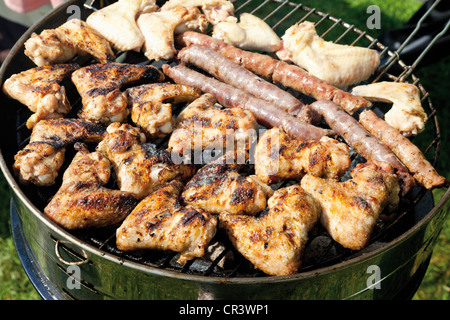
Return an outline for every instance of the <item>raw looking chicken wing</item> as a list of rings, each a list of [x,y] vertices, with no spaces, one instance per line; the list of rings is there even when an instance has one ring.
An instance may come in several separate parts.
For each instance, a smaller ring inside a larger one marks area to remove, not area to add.
[[[183,7],[178,7],[165,11],[161,11],[143,14],[137,19],[137,23],[145,39],[142,50],[145,56],[150,60],[170,60],[174,58],[177,52],[174,45],[174,40],[175,30],[179,25],[196,19],[200,14],[200,10],[195,7],[191,7],[187,8]]]
[[[309,174],[305,175],[301,181],[302,188],[318,201],[322,207],[321,222],[332,238],[346,248],[354,250],[360,250],[367,246],[372,232],[381,213],[386,209],[386,212],[392,212],[398,207],[400,189],[397,177],[389,164],[382,162],[370,162],[359,164],[351,171],[352,179],[342,182],[320,178]]]
[[[426,122],[428,118],[421,104],[419,89],[415,85],[407,83],[391,82],[379,82],[366,85],[357,86],[351,90],[353,94],[364,97],[370,101],[376,101],[392,103],[391,109],[385,114],[384,119],[390,125],[395,128],[407,137],[416,135],[424,130]]]
[[[136,21],[139,15],[156,11],[158,7],[155,0],[120,0],[90,14],[86,20],[87,24],[98,32],[111,43],[114,48],[120,51],[140,51],[144,43],[144,38],[138,26]]]
[[[90,153],[87,147],[81,143],[76,143],[74,148],[78,151],[64,173],[63,178],[62,185],[45,208],[44,214],[59,225],[67,229],[75,229],[96,228],[114,225],[122,221],[132,210],[139,201],[133,194],[103,187],[108,181],[110,177],[110,163],[104,156],[97,152]]]
[[[82,109],[78,116],[83,119],[101,123],[107,125],[113,122],[121,122],[126,120],[129,114],[127,94],[119,89],[125,86],[144,82],[162,82],[165,76],[156,68],[150,65],[146,66],[123,63],[107,63],[90,65],[79,69],[72,74],[72,80],[76,87],[82,99]]]
[[[299,179],[308,173],[318,177],[336,180],[343,176],[350,167],[351,163],[349,146],[329,137],[324,136],[319,140],[304,141],[291,138],[285,132],[278,128],[273,128],[266,131],[260,138],[255,149],[255,174],[264,182],[268,184],[272,184],[280,182],[286,179]]]
[[[255,176],[243,176],[238,172],[244,165],[249,156],[246,152],[234,151],[229,152],[201,168],[186,185],[181,197],[182,202],[205,210],[212,213],[218,213],[227,212],[231,214],[240,214],[255,215],[266,208],[267,197],[271,196],[273,192],[271,188],[263,183]]]
[[[69,145],[80,141],[87,142],[99,142],[102,138],[105,131],[104,127],[90,122],[78,119],[52,119],[50,120],[42,120],[35,125],[31,134],[29,143],[15,155],[14,160],[13,169],[22,184],[27,184],[32,183],[39,186],[46,186],[53,185],[65,158],[65,148]]]
[[[282,60],[291,61],[297,65],[305,69],[311,74],[325,81],[330,84],[339,88],[358,83],[366,79],[373,74],[380,62],[379,54],[376,50],[360,47],[336,44],[332,42],[326,41],[318,36],[313,23],[306,21],[299,24],[295,24],[288,29],[282,37],[283,43],[283,49],[277,52],[277,56]]]
[[[204,210],[189,206],[182,206],[179,202],[179,196],[183,187],[182,183],[178,181],[173,181],[151,194],[141,201],[125,220],[121,226],[117,229],[116,236],[116,243],[119,250],[127,251],[134,250],[169,250],[181,253],[177,261],[182,266],[188,261],[196,257],[202,257],[205,253],[206,248],[216,232],[217,224],[217,218]]]
[[[227,44],[246,50],[255,50],[267,52],[274,52],[279,50],[282,46],[282,41],[266,22],[258,17],[248,13],[242,13],[240,16],[240,22],[232,21],[227,21],[221,22],[215,25],[213,31],[212,36],[223,41]]]
[[[33,68],[13,75],[4,82],[3,87],[3,92],[9,97],[17,100],[27,106],[33,113],[27,120],[26,125],[28,129],[32,129],[39,120],[46,119],[63,118],[71,109],[71,105],[66,95],[65,87],[61,83],[65,78],[69,78],[72,73],[79,66],[72,64],[59,64],[61,65],[46,66]]]
[[[269,275],[289,275],[297,272],[301,265],[303,252],[308,240],[308,233],[315,225],[319,219],[321,211],[320,205],[298,185],[294,185],[276,190],[273,195],[268,201],[268,211],[257,217],[241,215],[233,215],[225,213],[219,215],[220,227],[225,229],[231,241],[238,251],[251,262],[257,268]]]
[[[192,165],[176,164],[172,162],[170,150],[159,150],[153,145],[146,143],[146,138],[144,133],[139,129],[128,124],[116,123],[108,125],[104,138],[97,146],[97,150],[106,156],[112,163],[120,190],[134,193],[137,197],[141,199],[158,189],[165,184],[173,180],[187,180],[194,174],[196,167]]]
[[[234,16],[234,6],[232,2],[227,0],[169,0],[161,7],[161,11],[171,10],[171,9],[182,6],[183,7],[200,7],[209,22],[214,25],[222,21],[234,21],[238,20]]]
[[[201,95],[201,91],[193,87],[168,83],[158,84],[147,84],[127,89],[126,91],[129,102],[131,106],[131,119],[135,124],[139,126],[146,135],[153,138],[163,137],[172,132],[174,122],[172,114],[172,105],[185,102],[191,102]]]
[[[99,63],[105,63],[114,60],[115,56],[109,42],[104,38],[95,30],[88,26],[84,21],[77,19],[72,19],[55,29],[46,29],[39,34],[33,33],[30,38],[24,43],[25,49],[25,54],[38,66],[64,63],[72,59],[77,55],[84,55],[89,54],[95,58]]]
[[[206,93],[191,103],[179,114],[175,124],[175,128],[170,138],[168,146],[174,151],[180,153],[185,157],[189,157],[194,153],[200,150],[215,149],[222,151],[227,148],[241,148],[248,150],[253,142],[256,138],[257,121],[251,112],[240,108],[221,109],[215,106],[217,100],[212,94]]]

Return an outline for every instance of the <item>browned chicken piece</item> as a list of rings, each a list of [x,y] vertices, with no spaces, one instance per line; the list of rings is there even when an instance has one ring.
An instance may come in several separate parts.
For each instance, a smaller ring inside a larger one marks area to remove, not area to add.
[[[140,202],[117,230],[116,235],[116,243],[119,250],[127,251],[134,250],[169,250],[181,253],[177,261],[182,266],[188,261],[196,257],[202,257],[205,253],[206,248],[216,232],[217,226],[217,218],[204,210],[189,206],[181,206],[179,202],[179,198],[183,185],[180,181],[173,181],[148,196]]]
[[[49,120],[42,120],[34,126],[28,145],[26,146],[15,155],[13,168],[21,183],[26,184],[32,183],[39,186],[46,186],[53,185],[65,158],[65,148],[69,145],[80,141],[87,142],[97,142],[101,140],[105,131],[104,127],[84,120],[76,119],[53,119]]]
[[[238,251],[251,262],[257,268],[269,275],[289,275],[297,272],[301,265],[304,248],[308,240],[308,234],[318,221],[321,213],[320,205],[298,185],[294,185],[276,190],[268,202],[269,211],[257,217],[241,215],[233,215],[225,213],[219,215],[220,227],[225,229],[231,241]]]
[[[24,43],[25,49],[25,53],[37,66],[41,66],[55,64],[64,63],[72,59],[77,55],[82,55],[91,54],[100,64],[115,60],[115,55],[111,48],[110,44],[100,33],[88,26],[86,22],[78,19],[72,19],[55,29],[46,29],[39,34],[33,33],[30,38]]]
[[[301,186],[319,202],[322,208],[321,222],[332,238],[346,248],[357,250],[363,249],[368,244],[373,230],[380,215],[383,211],[390,212],[394,211],[398,206],[400,189],[397,177],[389,164],[382,162],[371,162],[357,165],[351,172],[353,178],[343,182],[339,182],[316,177],[308,174],[301,180]]]
[[[329,137],[324,136],[318,141],[314,140],[308,141],[297,140],[290,137],[282,130],[278,128],[273,128],[266,131],[260,138],[255,149],[255,173],[262,181],[268,184],[272,184],[280,182],[286,179],[299,179],[308,173],[318,177],[330,179],[340,179],[350,167],[351,163],[349,146]]]
[[[60,188],[43,211],[48,217],[59,225],[67,229],[75,229],[96,228],[114,225],[121,222],[132,210],[138,204],[138,199],[133,195],[129,193],[117,190],[113,190],[103,187],[108,181],[110,177],[110,163],[104,156],[97,152],[89,152],[88,148],[82,143],[76,143],[75,148],[78,152],[64,173],[62,184]]]
[[[134,123],[139,126],[148,137],[154,138],[163,137],[172,132],[174,121],[172,114],[172,104],[190,102],[199,97],[202,93],[199,89],[189,86],[166,83],[161,84],[147,84],[127,89],[126,91],[129,103],[131,106],[131,118]]]
[[[126,85],[130,85],[141,82],[162,82],[165,76],[155,67],[122,63],[108,63],[106,64],[96,64],[81,68],[72,74],[72,80],[81,96],[83,108],[79,115],[80,118],[108,125],[112,122],[121,122],[126,120],[129,113],[127,106],[128,102],[126,92],[119,90]]]
[[[245,163],[248,156],[247,152],[229,151],[229,152],[201,168],[186,185],[181,197],[182,202],[205,210],[212,213],[218,213],[227,212],[231,214],[240,214],[255,215],[266,208],[267,197],[271,196],[273,192],[271,188],[263,183],[255,176],[242,176],[238,171]]]
[[[172,180],[188,180],[194,173],[196,168],[194,165],[174,164],[171,160],[171,154],[170,150],[159,150],[154,146],[146,142],[145,134],[137,128],[125,123],[123,124],[115,122],[109,125],[103,140],[97,145],[97,150],[103,154],[111,161],[115,171],[118,185],[120,190],[134,193],[140,200]]]
[[[194,152],[199,150],[214,149],[221,151],[230,148],[239,148],[248,150],[253,142],[256,138],[256,133],[257,123],[256,119],[250,111],[239,108],[221,109],[215,106],[217,100],[212,94],[206,93],[187,106],[179,115],[176,121],[174,130],[170,138],[168,145],[176,152],[183,154],[183,156],[188,157]]]
[[[59,84],[65,79],[69,77],[78,66],[74,64],[60,64],[60,65],[37,67],[13,75],[4,82],[3,87],[3,92],[8,96],[19,101],[28,107],[33,113],[27,121],[26,125],[28,129],[32,129],[37,122],[43,119],[62,118],[71,110],[71,105],[66,95],[65,87]]]

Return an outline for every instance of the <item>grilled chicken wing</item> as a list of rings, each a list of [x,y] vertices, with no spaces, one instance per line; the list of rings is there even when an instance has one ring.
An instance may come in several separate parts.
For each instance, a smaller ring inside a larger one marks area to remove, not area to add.
[[[13,168],[21,183],[25,184],[32,183],[39,186],[48,186],[54,184],[60,168],[64,162],[65,154],[65,147],[71,144],[79,141],[90,142],[97,142],[101,140],[105,130],[104,127],[79,119],[53,119],[49,120],[42,120],[34,126],[30,139],[29,144],[17,153],[14,158]]]
[[[81,143],[76,143],[75,147],[78,151],[63,176],[63,181],[60,188],[45,208],[44,213],[52,220],[61,226],[67,229],[79,229],[103,227],[116,224],[120,222],[128,215],[138,202],[137,198],[133,195],[129,193],[110,189],[103,187],[108,181],[110,176],[110,163],[104,156],[97,152],[90,153],[86,146]]]
[[[181,206],[178,199],[183,187],[182,183],[178,181],[173,181],[148,196],[140,202],[117,230],[116,235],[116,243],[119,250],[127,251],[144,249],[157,250],[169,250],[182,253],[176,261],[183,265],[188,261],[196,257],[202,257],[205,253],[206,248],[215,234],[217,225],[217,218],[204,210],[188,206]]]
[[[321,211],[320,205],[298,185],[294,185],[276,190],[273,195],[268,201],[269,210],[258,217],[223,213],[219,215],[220,227],[225,229],[233,245],[257,268],[270,275],[287,275],[296,273],[301,265],[303,252],[308,239],[308,233],[314,226],[319,219]]]
[[[181,24],[194,20],[200,15],[200,10],[195,7],[191,7],[187,8],[183,7],[178,7],[165,11],[161,11],[143,14],[137,19],[137,23],[145,39],[143,48],[142,48],[145,55],[149,60],[170,60],[174,58],[177,52],[174,46],[174,36],[176,27]]]
[[[83,108],[79,115],[80,118],[107,125],[113,122],[120,122],[125,121],[129,113],[127,106],[128,102],[126,93],[120,90],[123,86],[141,82],[160,82],[164,79],[164,75],[155,67],[122,63],[108,63],[106,64],[96,64],[81,68],[72,74],[72,80],[82,98]]]
[[[171,9],[182,6],[183,7],[201,7],[202,11],[206,16],[207,20],[213,24],[216,24],[222,21],[236,21],[236,18],[234,16],[234,6],[231,1],[225,0],[169,0],[161,7],[161,11],[171,10]]]
[[[240,22],[232,21],[226,21],[218,23],[214,27],[212,36],[223,41],[228,44],[246,50],[255,50],[269,52],[274,52],[278,50],[282,47],[282,41],[266,22],[259,18],[249,13],[244,13],[240,15]]]
[[[345,247],[354,250],[360,250],[368,244],[371,234],[380,215],[385,210],[390,213],[398,206],[400,189],[397,177],[389,164],[382,162],[372,162],[357,165],[351,172],[353,178],[344,182],[339,182],[316,177],[308,174],[301,180],[301,186],[319,202],[322,208],[321,222],[333,239]]]
[[[352,89],[353,94],[364,97],[370,101],[378,101],[392,103],[392,107],[385,115],[385,121],[400,132],[407,137],[416,135],[424,130],[427,119],[428,118],[421,104],[419,89],[415,85],[407,83],[389,82],[388,81],[358,86]]]
[[[137,197],[141,199],[158,189],[165,184],[173,180],[183,180],[188,179],[194,174],[195,166],[191,166],[182,164],[174,164],[171,160],[171,154],[170,150],[160,150],[146,142],[145,134],[137,128],[128,124],[112,123],[107,127],[107,131],[103,140],[97,145],[97,150],[106,156],[112,163],[115,170],[118,185],[120,190],[134,193]]]
[[[220,149],[220,151],[230,147],[230,141],[232,149],[237,148],[243,148],[248,150],[255,137],[257,124],[256,119],[251,112],[240,108],[222,109],[214,106],[218,100],[211,94],[206,93],[187,106],[179,115],[176,121],[174,130],[169,141],[169,146],[176,152],[180,153],[185,157],[189,157],[194,152],[199,150],[214,149]]]
[[[120,0],[90,14],[86,20],[87,24],[98,32],[112,44],[115,49],[122,51],[140,51],[144,43],[144,37],[139,29],[136,21],[139,15],[156,11],[158,7],[155,0]]]
[[[62,118],[71,110],[71,105],[66,95],[65,87],[60,84],[64,79],[70,77],[71,73],[79,67],[77,65],[67,64],[60,64],[60,65],[37,67],[13,75],[4,82],[3,87],[3,92],[8,96],[19,101],[28,107],[33,113],[27,121],[26,125],[28,129],[32,129],[37,122],[43,119]]]
[[[286,179],[300,179],[307,173],[320,177],[332,179],[339,179],[351,166],[350,151],[347,145],[329,137],[323,137],[318,141],[313,140],[309,141],[302,141],[291,138],[279,128],[273,128],[266,131],[260,138],[255,149],[255,174],[264,182],[268,184],[278,183]]]
[[[380,62],[380,57],[376,50],[353,46],[336,44],[324,40],[318,36],[313,23],[306,21],[299,24],[295,24],[288,29],[282,37],[283,43],[283,48],[276,53],[281,60],[288,60],[292,61],[297,65],[305,69],[311,74],[339,88],[358,83],[368,78],[376,69]]]
[[[163,137],[172,132],[173,125],[172,108],[172,104],[186,102],[190,102],[197,98],[201,95],[201,91],[193,87],[168,83],[161,84],[147,84],[127,89],[126,93],[131,107],[131,118],[133,122],[141,128],[148,137]]]
[[[240,175],[238,171],[244,164],[248,156],[246,152],[230,151],[222,156],[198,170],[198,171],[186,185],[181,197],[182,202],[201,208],[212,213],[216,213],[227,212],[231,214],[240,214],[255,215],[266,208],[267,197],[272,195],[272,189],[260,181],[254,176],[247,177]]]
[[[72,19],[55,29],[46,29],[39,34],[33,33],[30,38],[24,43],[25,49],[25,54],[38,66],[64,63],[72,59],[77,55],[91,54],[98,62],[103,63],[114,60],[115,56],[108,41],[104,38],[96,31],[87,25],[84,21],[77,19]]]

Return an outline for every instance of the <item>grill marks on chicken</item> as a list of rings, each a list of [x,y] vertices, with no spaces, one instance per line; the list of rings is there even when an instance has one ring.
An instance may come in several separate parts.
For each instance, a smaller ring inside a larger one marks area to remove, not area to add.
[[[29,39],[24,43],[25,49],[25,54],[38,66],[50,65],[55,64],[64,63],[72,59],[77,55],[82,55],[91,54],[99,63],[105,63],[114,60],[115,55],[109,43],[102,35],[92,28],[84,21],[77,19],[72,19],[55,29],[49,29],[42,31],[40,35],[33,33]]]
[[[399,202],[399,195],[400,189],[397,177],[388,163],[374,161],[358,165],[351,171],[352,179],[342,182],[320,178],[309,174],[305,175],[301,182],[302,188],[311,195],[320,203],[322,210],[320,221],[332,238],[346,248],[357,250],[364,248],[368,243],[373,230],[381,212],[385,209],[389,212],[394,211]]]
[[[120,122],[125,121],[129,113],[126,93],[120,90],[123,86],[146,82],[163,82],[164,76],[158,69],[153,66],[146,66],[122,63],[108,63],[106,64],[96,64],[81,68],[72,74],[72,80],[76,87],[82,99],[83,108],[78,116],[83,119],[108,125],[112,122]]]
[[[108,181],[110,177],[110,163],[104,156],[97,152],[90,153],[86,146],[80,143],[75,143],[75,149],[79,151],[74,157],[70,165],[64,173],[62,185],[46,207],[44,208],[44,212],[48,217],[59,225],[70,230],[77,229],[96,228],[114,225],[122,221],[132,210],[136,205],[138,200],[133,194],[103,187]]]
[[[95,124],[88,121],[77,119],[53,119],[49,120],[42,120],[35,125],[31,134],[29,143],[15,155],[14,160],[13,169],[22,184],[27,184],[32,183],[38,186],[46,186],[53,185],[65,158],[65,148],[69,145],[80,141],[87,142],[99,142],[102,138],[105,131],[104,127]]]
[[[254,215],[260,212],[266,208],[267,197],[272,195],[272,189],[261,181],[255,176],[244,177],[238,172],[243,166],[248,158],[247,152],[234,151],[230,151],[212,162],[199,169],[198,171],[187,184],[181,196],[182,202],[198,207],[213,213],[220,213],[225,211],[231,214],[241,214]]]
[[[172,132],[174,122],[172,114],[172,104],[187,102],[191,102],[201,95],[201,91],[193,87],[167,83],[162,84],[149,84],[127,89],[126,91],[129,102],[131,106],[131,120],[142,129],[147,136],[152,138],[163,137]]]
[[[216,232],[217,223],[217,218],[204,210],[190,206],[182,206],[179,201],[179,196],[184,185],[178,181],[172,181],[148,196],[140,202],[117,230],[116,235],[116,243],[119,250],[127,251],[144,249],[157,250],[169,250],[181,253],[177,261],[181,265],[196,257],[202,257],[205,253],[206,248]]]
[[[134,194],[141,199],[153,192],[172,180],[187,180],[195,173],[195,165],[176,164],[171,161],[171,150],[159,150],[153,145],[146,143],[146,139],[144,133],[137,128],[127,124],[116,123],[108,125],[104,138],[97,146],[97,150],[103,154],[111,161],[115,171],[118,185],[120,190],[130,192]]]
[[[255,149],[255,173],[262,181],[268,184],[272,184],[280,182],[286,179],[301,179],[304,175],[308,173],[318,177],[336,180],[343,176],[350,167],[351,163],[349,147],[345,143],[341,143],[334,139],[327,137],[323,137],[318,141],[307,141],[297,140],[290,137],[279,128],[273,128],[266,131],[260,138]]]
[[[320,205],[298,185],[293,185],[275,191],[268,201],[268,212],[257,217],[241,215],[234,215],[223,213],[219,215],[220,227],[225,229],[231,241],[238,251],[246,257],[257,268],[270,275],[289,275],[297,272],[301,265],[303,252],[308,239],[308,233],[314,226],[319,219],[321,211]]]
[[[175,124],[175,128],[170,137],[168,145],[174,152],[182,154],[185,157],[189,157],[195,152],[209,149],[222,151],[229,148],[240,148],[248,150],[251,144],[256,137],[254,134],[256,133],[257,121],[251,112],[240,108],[222,109],[215,107],[217,100],[212,94],[205,93],[187,106],[178,116]]]
[[[3,87],[3,92],[11,98],[15,99],[28,107],[33,113],[26,122],[27,129],[32,129],[37,122],[43,119],[63,118],[71,109],[71,105],[66,95],[65,87],[61,85],[62,81],[70,76],[78,67],[76,64],[58,64],[60,65],[46,66],[33,68],[13,75],[4,82]]]

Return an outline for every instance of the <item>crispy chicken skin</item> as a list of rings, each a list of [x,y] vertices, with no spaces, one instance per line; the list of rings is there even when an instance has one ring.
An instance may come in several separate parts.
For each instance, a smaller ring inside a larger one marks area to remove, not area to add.
[[[213,149],[218,149],[222,150],[229,147],[230,141],[233,145],[233,149],[238,147],[248,150],[255,137],[253,134],[256,133],[257,123],[256,119],[251,112],[240,108],[221,109],[215,106],[217,102],[216,98],[211,94],[205,93],[187,106],[179,115],[176,120],[175,127],[168,144],[173,150],[187,156],[198,150]]]
[[[269,211],[257,217],[241,215],[234,215],[223,213],[219,215],[219,226],[225,229],[233,245],[257,268],[270,275],[289,275],[297,272],[301,265],[303,252],[308,239],[308,233],[314,226],[319,219],[321,211],[320,205],[298,185],[294,185],[276,190],[268,202]]]
[[[161,84],[147,84],[127,89],[126,91],[129,103],[131,106],[131,120],[142,129],[147,136],[153,138],[163,137],[172,132],[174,122],[172,114],[172,105],[185,102],[191,102],[201,95],[201,91],[193,87],[168,83]]]
[[[234,21],[238,20],[234,16],[234,6],[232,2],[227,0],[169,0],[161,7],[161,11],[171,10],[177,7],[200,7],[209,22],[214,25],[220,22],[225,21]]]
[[[37,122],[43,119],[62,118],[71,110],[71,105],[66,95],[65,88],[60,84],[65,78],[69,78],[72,73],[79,67],[74,64],[58,64],[60,65],[46,66],[33,68],[13,75],[4,82],[3,87],[3,92],[9,97],[17,100],[27,106],[33,113],[27,121],[26,125],[28,129],[32,129]]]
[[[144,38],[138,26],[136,21],[139,15],[156,11],[158,7],[155,0],[120,0],[88,15],[86,21],[89,26],[96,30],[112,44],[113,48],[122,51],[140,51],[144,43]]]
[[[127,106],[128,102],[126,92],[119,90],[126,85],[130,85],[141,82],[162,82],[165,76],[156,68],[150,65],[146,66],[121,63],[108,63],[106,64],[96,64],[81,68],[72,74],[72,80],[76,87],[82,99],[82,103],[83,107],[79,115],[80,118],[107,125],[113,122],[121,122],[126,120],[129,113]]]
[[[103,187],[108,181],[110,177],[110,162],[98,152],[90,152],[84,144],[76,142],[75,147],[78,152],[65,172],[64,172],[62,184],[60,188],[43,211],[48,217],[59,225],[67,229],[79,229],[103,227],[116,224],[120,222],[128,215],[138,202],[137,198],[133,195],[129,193],[110,189]]]
[[[267,197],[272,195],[273,192],[271,188],[260,181],[254,176],[250,176],[246,177],[239,174],[238,170],[243,166],[248,156],[246,152],[230,151],[229,152],[201,168],[186,185],[183,191],[181,198],[182,202],[209,211],[207,212],[216,213],[227,212],[231,214],[240,214],[255,215],[266,208]]]
[[[33,33],[30,38],[25,43],[25,54],[38,66],[57,64],[64,63],[72,59],[77,55],[82,55],[89,54],[95,58],[98,62],[103,63],[114,60],[115,55],[108,41],[95,30],[88,26],[87,22],[77,19],[72,19],[55,29],[46,29],[39,34]]]
[[[398,206],[400,189],[397,177],[389,164],[382,162],[370,162],[358,165],[351,171],[352,179],[342,182],[324,179],[308,174],[301,181],[302,188],[318,201],[322,207],[321,222],[332,238],[346,248],[354,250],[360,250],[367,246],[372,232],[378,219],[383,211],[392,212]]]
[[[183,265],[188,261],[196,257],[202,257],[205,253],[206,248],[216,232],[217,224],[217,218],[206,211],[188,205],[184,206],[180,205],[179,198],[183,185],[180,181],[172,181],[158,190],[148,196],[140,202],[117,230],[116,235],[116,243],[119,250],[125,251],[146,249],[155,250],[169,250],[181,253],[177,262]]]
[[[297,65],[305,69],[311,74],[339,88],[358,83],[368,78],[376,69],[380,62],[380,58],[379,54],[376,50],[354,46],[337,44],[323,39],[318,35],[312,22],[306,21],[299,24],[296,24],[287,29],[285,33],[282,37],[283,43],[283,48],[277,52],[277,56],[282,60],[291,61]]]
[[[42,120],[35,125],[31,134],[29,143],[15,155],[14,159],[13,170],[18,177],[21,183],[26,184],[32,183],[39,186],[46,186],[53,185],[65,158],[65,148],[69,145],[80,141],[87,142],[97,142],[101,140],[105,131],[104,127],[84,120],[76,119],[53,119],[49,120]]]
[[[195,7],[191,7],[187,8],[183,7],[175,7],[175,8],[165,11],[154,12],[140,15],[137,21],[137,23],[144,37],[145,41],[142,50],[147,58],[150,60],[170,60],[174,58],[177,52],[174,45],[174,37],[176,28],[180,25],[196,19],[200,14],[200,10]]]
[[[266,131],[260,138],[255,149],[255,174],[264,182],[268,184],[274,184],[286,179],[300,179],[307,173],[328,179],[340,179],[351,166],[350,151],[347,145],[329,137],[323,137],[318,141],[313,140],[309,141],[303,141],[294,139],[290,137],[279,128],[273,128]]]
[[[123,124],[115,122],[109,125],[103,140],[97,145],[97,150],[103,154],[111,161],[115,171],[118,185],[120,190],[134,193],[137,197],[141,199],[153,192],[172,180],[188,180],[194,173],[196,168],[194,165],[176,164],[172,163],[170,150],[159,150],[154,146],[146,142],[145,134],[139,129],[128,124]]]

